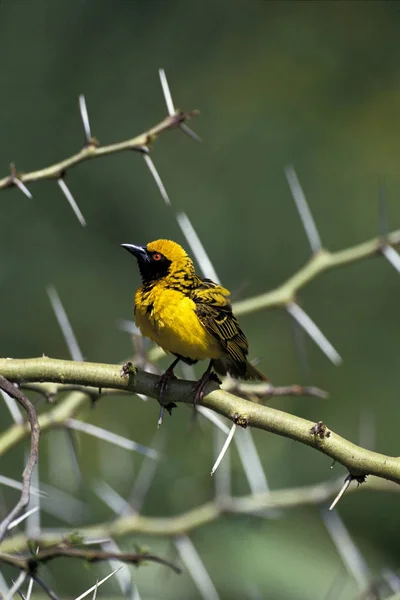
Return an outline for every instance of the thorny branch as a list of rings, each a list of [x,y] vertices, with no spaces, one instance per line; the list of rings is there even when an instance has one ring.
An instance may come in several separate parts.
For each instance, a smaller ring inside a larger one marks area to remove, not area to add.
[[[16,555],[0,552],[0,563],[7,564],[31,574],[36,574],[39,566],[60,557],[81,559],[92,563],[116,559],[122,562],[138,565],[148,562],[152,562],[167,566],[172,569],[175,573],[180,574],[182,570],[172,562],[150,553],[146,552],[127,553],[125,552],[110,552],[101,550],[93,549],[71,547],[64,543],[58,545],[52,546],[29,555]]]
[[[199,113],[196,110],[185,112],[177,110],[174,114],[169,115],[156,125],[146,132],[128,140],[104,146],[99,146],[97,141],[93,139],[77,153],[59,162],[39,170],[25,173],[17,172],[13,165],[10,175],[0,179],[0,190],[17,185],[17,182],[27,183],[34,182],[45,179],[58,179],[62,178],[66,171],[71,168],[84,161],[100,157],[125,151],[131,151],[148,152],[152,143],[156,140],[159,134],[167,130],[177,127]]]
[[[297,292],[324,272],[338,267],[347,266],[355,262],[383,254],[384,248],[400,246],[400,230],[395,230],[387,235],[384,239],[377,237],[357,245],[339,251],[333,252],[323,249],[312,255],[309,261],[283,284],[266,293],[234,303],[233,307],[235,314],[246,314],[268,308],[287,306],[295,301]]]
[[[297,416],[266,406],[254,403],[217,388],[216,384],[212,383],[209,388],[210,392],[203,398],[202,404],[243,427],[254,427],[292,439],[312,447],[345,466],[351,475],[355,477],[372,474],[400,484],[400,458],[387,456],[362,448],[343,438],[332,431],[325,437],[313,434],[315,424]],[[148,396],[159,400],[159,376],[145,372],[138,372],[133,369],[127,377],[121,377],[121,366],[60,360],[42,357],[34,359],[0,359],[0,370],[9,380],[19,383],[40,381],[84,385],[98,388],[114,388]],[[64,426],[67,418],[71,417],[82,404],[85,396],[79,392],[75,392],[52,411],[41,416],[39,421],[43,430],[57,426]],[[189,404],[193,402],[194,382],[174,379],[162,398],[165,404],[172,402]],[[27,435],[26,426],[15,424],[0,437],[0,455]]]
[[[30,496],[30,490],[31,478],[34,467],[38,459],[39,444],[40,428],[35,408],[26,396],[4,377],[0,375],[0,388],[16,400],[26,411],[31,433],[31,446],[28,461],[23,472],[22,480],[23,484],[21,496],[17,504],[0,524],[0,545],[5,536],[9,525],[23,510],[29,504]]]
[[[328,501],[338,493],[343,483],[342,478],[337,480],[292,488],[275,490],[242,496],[221,498],[217,502],[211,501],[179,514],[166,517],[160,517],[135,514],[119,517],[114,520],[80,528],[79,535],[86,539],[115,538],[138,534],[153,536],[172,537],[188,533],[198,528],[214,521],[224,515],[247,514],[258,514],[261,510],[280,509],[310,505],[317,505]],[[392,483],[371,477],[361,486],[355,485],[349,488],[348,493],[371,490],[399,493],[400,488]],[[24,551],[28,540],[24,534],[16,534],[2,542],[1,549],[3,553]],[[42,530],[37,542],[42,547],[52,547],[61,543],[65,540],[65,532],[59,531],[48,531]],[[3,556],[0,552],[0,563]]]

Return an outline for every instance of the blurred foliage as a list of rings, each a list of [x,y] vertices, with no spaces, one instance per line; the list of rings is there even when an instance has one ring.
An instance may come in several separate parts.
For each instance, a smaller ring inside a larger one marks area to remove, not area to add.
[[[123,242],[142,243],[164,236],[185,244],[173,213],[184,209],[199,233],[220,277],[236,299],[265,291],[283,281],[307,260],[308,245],[283,175],[283,165],[294,164],[326,246],[336,250],[378,234],[378,193],[380,182],[386,185],[391,228],[399,227],[400,75],[399,2],[169,2],[157,0],[137,2],[37,0],[33,2],[0,1],[0,162],[5,176],[11,159],[22,172],[42,167],[75,152],[84,141],[76,97],[85,93],[93,132],[103,144],[125,139],[147,128],[166,114],[156,69],[165,68],[176,105],[186,109],[200,108],[202,116],[191,123],[204,140],[200,146],[178,132],[165,133],[155,145],[153,158],[174,205],[166,207],[141,157],[134,153],[114,156],[81,165],[69,172],[67,181],[87,220],[88,228],[82,230],[55,182],[32,184],[33,201],[14,190],[1,191],[0,282],[0,353],[4,356],[69,356],[44,290],[50,282],[57,288],[87,360],[116,363],[131,352],[130,338],[116,327],[117,319],[132,317],[132,293],[140,281],[134,262],[118,245]],[[358,443],[368,422],[373,425],[377,450],[394,455],[398,453],[399,276],[384,259],[376,259],[322,276],[301,293],[301,303],[343,356],[345,365],[337,369],[305,338],[309,369],[303,369],[293,342],[289,317],[279,310],[240,318],[251,344],[251,353],[275,384],[310,383],[331,391],[328,402],[312,398],[277,400],[273,404],[314,421],[321,419],[339,433]],[[284,511],[278,519],[228,518],[194,532],[192,539],[223,599],[267,597],[285,599],[355,598],[355,582],[347,575],[316,508]],[[191,422],[191,413],[180,407],[164,423],[166,459],[161,463],[145,504],[145,514],[171,515],[212,498],[212,427]],[[74,475],[61,431],[42,437],[40,477],[90,502],[90,522],[111,517],[91,491],[92,482],[103,478],[127,498],[142,459],[80,434],[79,459],[84,476],[81,485]],[[368,493],[343,498],[339,511],[375,576],[384,568],[399,568],[397,497]],[[255,431],[255,439],[272,489],[320,481],[335,476],[326,457],[290,441]],[[149,445],[155,433],[157,405],[133,399],[107,398],[85,415],[90,421]],[[189,575],[176,576],[154,565],[134,571],[142,598],[199,598]],[[82,564],[60,562],[46,571],[49,583],[61,593],[78,595],[109,567],[86,570]],[[23,468],[21,447],[2,459],[1,472],[16,478]],[[234,490],[240,494],[248,491],[238,457],[233,452]],[[173,554],[167,540],[128,540],[125,547],[144,541],[155,551]],[[0,418],[5,428],[11,420],[6,408],[0,404]],[[109,582],[102,593],[117,593],[116,583]],[[16,493],[1,490],[2,497],[11,503]],[[344,578],[343,586],[335,596],[331,587]],[[43,525],[63,523],[43,515]]]

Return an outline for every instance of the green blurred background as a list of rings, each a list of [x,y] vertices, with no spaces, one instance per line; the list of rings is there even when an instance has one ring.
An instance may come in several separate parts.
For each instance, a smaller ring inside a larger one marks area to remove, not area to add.
[[[76,98],[85,93],[93,134],[104,144],[132,137],[162,119],[166,113],[157,70],[164,66],[177,107],[202,110],[191,125],[204,140],[198,145],[178,131],[168,132],[157,141],[152,156],[172,200],[172,209],[165,205],[141,157],[130,152],[79,165],[68,173],[67,182],[89,224],[82,229],[55,182],[31,183],[32,201],[15,189],[1,191],[0,282],[0,355],[15,357],[70,357],[45,291],[50,282],[57,288],[87,361],[118,362],[132,351],[131,339],[117,327],[117,319],[132,319],[132,294],[140,280],[133,260],[118,245],[123,242],[142,243],[164,236],[185,244],[174,214],[184,209],[197,230],[222,281],[237,300],[272,289],[303,265],[310,250],[282,170],[285,165],[294,164],[326,247],[337,250],[378,235],[378,186],[385,183],[391,229],[400,226],[400,75],[400,4],[396,2],[255,2],[112,1],[2,0],[0,7],[0,163],[5,177],[11,159],[22,172],[41,168],[79,150],[84,140]],[[336,369],[306,336],[307,369],[299,358],[289,317],[282,311],[261,312],[240,317],[254,356],[275,384],[310,383],[330,390],[330,399],[278,399],[270,404],[315,421],[322,420],[343,436],[391,455],[399,455],[399,275],[382,257],[323,275],[300,293],[301,303],[343,357],[344,365]],[[315,507],[281,512],[278,519],[231,517],[196,530],[191,537],[222,599],[349,599],[358,596],[355,580],[348,574]],[[214,484],[209,475],[213,459],[213,426],[191,422],[191,412],[180,406],[163,425],[165,459],[159,467],[144,506],[145,514],[164,516],[178,513],[213,498]],[[78,456],[84,479],[77,481],[62,431],[42,436],[40,478],[88,502],[89,514],[82,523],[96,523],[113,515],[93,493],[94,482],[103,479],[128,498],[142,458],[80,434]],[[399,515],[397,495],[367,492],[344,497],[338,510],[376,579],[384,568],[399,568]],[[340,465],[331,470],[327,457],[291,441],[255,430],[254,436],[270,486],[274,489],[324,481],[346,473]],[[158,405],[136,399],[107,398],[79,417],[150,446],[154,441]],[[166,573],[162,567],[150,566],[133,572],[143,600],[200,598],[190,576]],[[77,596],[110,568],[58,562],[44,576],[61,596]],[[23,449],[19,447],[0,460],[1,473],[18,479],[22,468]],[[232,452],[233,489],[240,495],[249,491],[236,450]],[[174,550],[165,539],[124,539],[127,550],[137,541],[173,558]],[[64,526],[63,522],[43,513],[42,526]],[[0,404],[0,418],[4,429],[10,424],[9,412]],[[118,595],[116,582],[104,585],[103,594]],[[15,492],[2,491],[9,505],[17,498]]]

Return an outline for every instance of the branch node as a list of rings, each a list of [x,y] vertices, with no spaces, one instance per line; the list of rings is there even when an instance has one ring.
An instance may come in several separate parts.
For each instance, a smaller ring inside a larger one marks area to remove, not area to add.
[[[331,436],[331,432],[328,428],[326,424],[325,424],[321,421],[319,421],[313,425],[310,429],[310,434],[321,439],[322,440],[330,437]]]
[[[248,424],[248,419],[246,415],[240,415],[239,413],[235,412],[233,415],[232,419],[235,424],[238,425],[243,428],[247,428]]]

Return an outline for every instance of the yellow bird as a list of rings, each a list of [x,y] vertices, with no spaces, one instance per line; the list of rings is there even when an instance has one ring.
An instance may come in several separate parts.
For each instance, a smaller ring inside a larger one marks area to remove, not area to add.
[[[122,243],[123,247],[136,257],[143,284],[136,292],[134,302],[134,311],[137,325],[142,334],[158,344],[165,352],[173,354],[176,358],[162,377],[160,384],[160,396],[165,392],[173,375],[173,370],[180,360],[188,364],[194,364],[199,360],[210,359],[209,366],[197,384],[195,396],[195,403],[203,397],[206,384],[211,379],[218,379],[212,372],[213,367],[219,374],[229,374],[236,378],[246,379],[267,380],[265,376],[247,361],[248,342],[235,317],[228,299],[230,294],[228,290],[208,279],[203,279],[196,275],[193,262],[183,248],[173,241],[160,239],[143,246]]]

